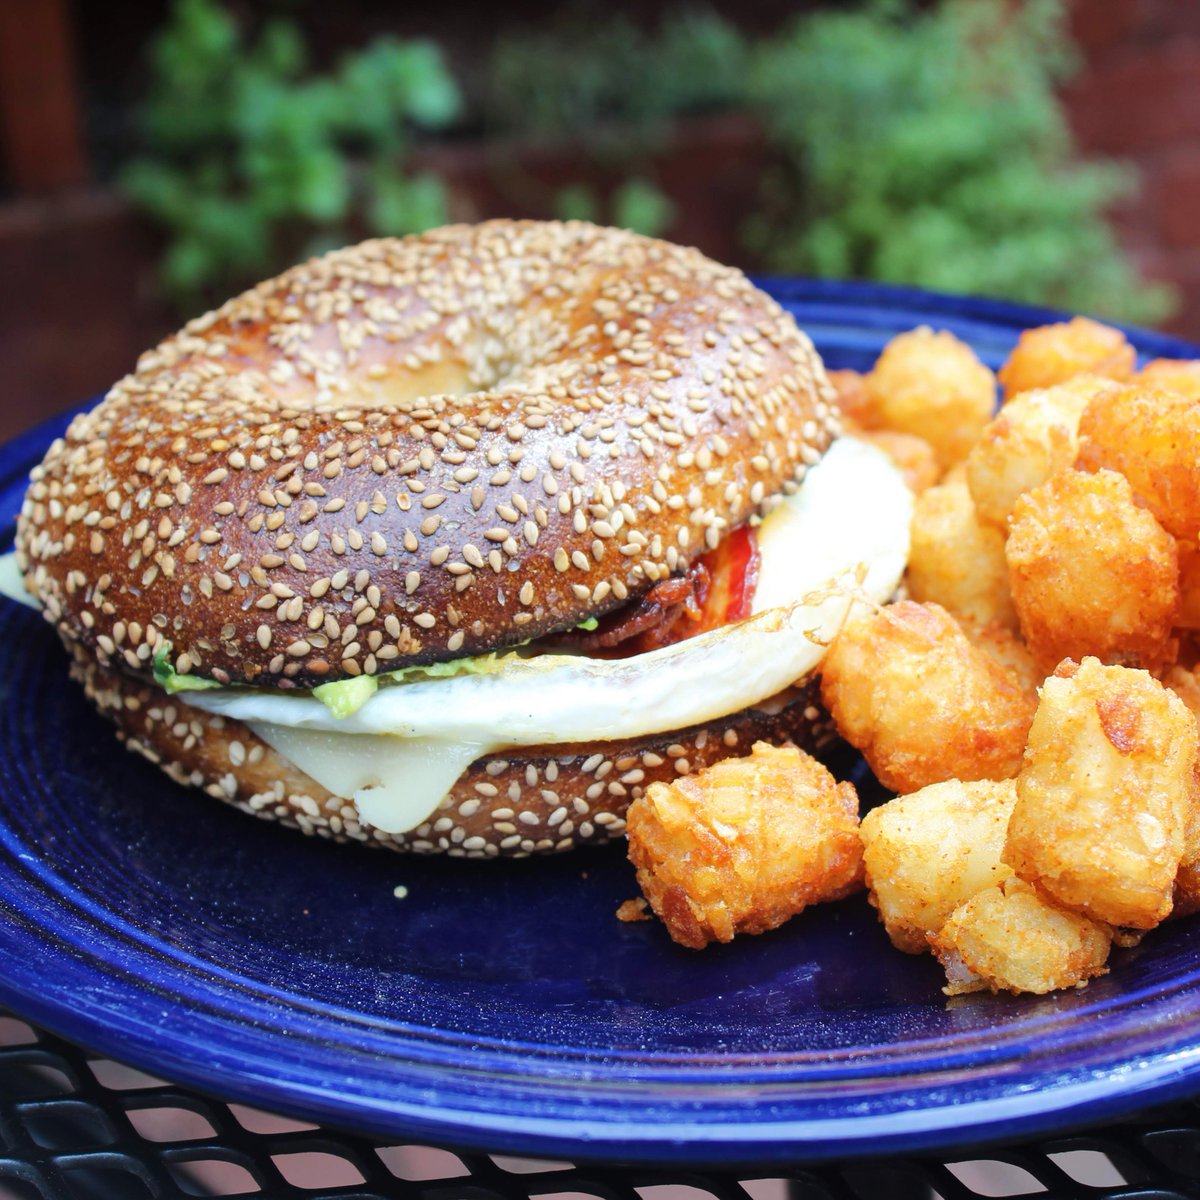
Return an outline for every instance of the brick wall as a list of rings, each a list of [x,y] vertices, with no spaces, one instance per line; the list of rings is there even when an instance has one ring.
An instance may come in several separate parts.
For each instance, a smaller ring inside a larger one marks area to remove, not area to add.
[[[1123,239],[1148,274],[1174,282],[1181,291],[1181,309],[1171,326],[1178,332],[1200,342],[1200,2],[1196,0],[1073,0],[1072,26],[1086,65],[1066,93],[1069,116],[1083,149],[1135,162],[1144,177],[1140,194],[1115,214]]]

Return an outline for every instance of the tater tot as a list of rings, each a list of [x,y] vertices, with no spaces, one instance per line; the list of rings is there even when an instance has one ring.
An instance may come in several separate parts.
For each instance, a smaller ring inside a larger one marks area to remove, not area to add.
[[[1127,477],[1135,496],[1173,536],[1195,542],[1200,538],[1200,403],[1180,394],[1139,385],[1128,385],[1103,391],[1089,402],[1080,420],[1078,466],[1086,470],[1111,469]]]
[[[1184,853],[1174,882],[1172,917],[1184,917],[1200,911],[1200,779],[1196,779],[1184,833]]]
[[[965,479],[958,477],[924,491],[916,500],[911,527],[907,583],[910,596],[920,602],[937,603],[954,614],[982,625],[997,622],[1015,630],[1018,621],[1010,593],[1003,533],[979,522]]]
[[[1011,592],[1024,638],[1037,662],[1048,673],[1061,659],[1093,655],[1106,662],[1159,670],[1173,662],[1178,647],[1171,635],[1179,605],[1178,556],[1174,541],[1149,512],[1137,506],[1125,478],[1107,469],[1090,474],[1068,468],[1017,500],[1005,549]]]
[[[996,401],[995,379],[991,371],[979,361],[971,348],[947,332],[935,332],[923,327],[891,339],[865,381],[866,393],[884,428],[918,435],[932,444],[943,471],[963,459],[993,413]]]
[[[932,948],[947,973],[946,995],[956,995],[983,990],[1041,994],[1059,989],[1078,986],[1103,973],[1113,938],[1108,927],[1081,915],[1056,908],[1019,879],[1012,879],[980,892],[957,909],[932,941]]]
[[[1155,359],[1147,364],[1135,377],[1137,382],[1156,388],[1177,392],[1194,400],[1200,400],[1200,360]]]
[[[1085,317],[1076,317],[1068,322],[1038,327],[1023,332],[1008,359],[998,373],[1006,399],[1026,390],[1050,387],[1080,374],[1089,373],[1117,380],[1128,380],[1136,366],[1136,352],[1121,332]]]
[[[1026,692],[1033,696],[1043,680],[1045,673],[1039,669],[1028,647],[1007,627],[995,621],[982,626],[967,620],[959,620],[964,632],[974,645],[985,652],[1007,670],[1014,681]]]
[[[928,938],[939,931],[954,910],[977,893],[1010,877],[1013,871],[1000,861],[1008,820],[1016,801],[1015,783],[1010,780],[999,782],[950,780],[895,799],[868,812],[861,823],[865,877],[870,897],[894,946],[908,953],[928,952]]]
[[[1162,681],[1168,687],[1181,699],[1196,719],[1200,721],[1200,681],[1193,670],[1177,665],[1164,674]]]
[[[935,452],[928,441],[915,435],[887,430],[852,430],[850,434],[880,449],[899,471],[908,487],[915,495],[919,495],[936,484],[941,473]]]
[[[1184,854],[1175,880],[1172,917],[1186,916],[1200,910],[1200,776],[1194,782],[1184,837]],[[1183,701],[1196,720],[1200,722],[1200,681],[1194,669],[1187,669],[1178,665],[1171,668],[1163,678],[1164,684]]]
[[[880,428],[881,419],[866,391],[864,376],[853,369],[827,370],[827,376],[837,395],[839,408],[848,428],[867,430]]]
[[[713,941],[728,942],[738,933],[760,933],[774,928],[815,902],[841,898],[861,883],[861,843],[858,831],[858,799],[852,784],[836,782],[823,765],[799,749],[755,743],[750,757],[724,760],[670,784],[653,784],[628,809],[629,856],[646,899],[677,943],[698,950]]]
[[[1146,672],[1102,664],[1088,657],[1080,665],[1065,663],[1045,682],[1028,741],[1025,764],[1017,779],[1017,803],[1010,821],[1003,859],[1023,878],[1059,904],[1110,925],[1150,929],[1171,911],[1174,882],[1184,852],[1197,756],[1197,730],[1194,718],[1180,699]]]
[[[1177,544],[1179,571],[1180,604],[1176,617],[1176,624],[1178,628],[1186,630],[1200,630],[1200,549],[1195,542],[1179,540]]]
[[[1074,465],[1078,447],[1078,428],[1082,413],[1092,396],[1114,385],[1109,381],[1088,374],[1055,387],[1024,392],[1011,399],[987,427],[967,457],[967,479],[979,519],[1006,531],[1010,514],[1018,496],[1045,482],[1057,470]]]
[[[1194,778],[1184,837],[1184,853],[1175,881],[1172,917],[1182,917],[1200,910],[1200,775]],[[1196,720],[1200,722],[1200,681],[1195,670],[1176,665],[1163,678],[1163,682],[1185,704]]]
[[[822,698],[841,736],[862,753],[878,779],[892,791],[905,794],[948,779],[1009,779],[1020,769],[1025,738],[1036,705],[1002,666],[972,644],[950,614],[939,606],[903,601],[882,609],[856,605],[826,655],[822,672]]]

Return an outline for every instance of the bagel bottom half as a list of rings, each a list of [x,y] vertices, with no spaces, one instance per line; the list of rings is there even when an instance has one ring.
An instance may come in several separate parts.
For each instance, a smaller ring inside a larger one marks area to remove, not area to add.
[[[330,793],[254,734],[246,724],[197,709],[155,687],[97,662],[77,647],[72,672],[98,709],[117,724],[120,738],[181,783],[195,787],[250,814],[332,840],[369,843],[400,851],[478,858],[526,856],[603,843],[624,833],[626,808],[653,781],[667,782],[728,757],[748,754],[754,742],[791,743],[815,751],[834,739],[833,729],[819,702],[817,684],[811,679],[755,707],[706,724],[625,741],[521,748],[477,760],[466,770],[428,821],[407,834],[388,833],[361,822],[352,801]]]

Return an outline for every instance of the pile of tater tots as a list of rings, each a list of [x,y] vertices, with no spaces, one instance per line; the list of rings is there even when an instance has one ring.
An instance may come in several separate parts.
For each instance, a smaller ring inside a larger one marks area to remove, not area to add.
[[[1200,361],[1158,360],[1137,371],[1134,351],[1120,332],[1084,318],[1024,332],[997,377],[951,334],[921,328],[892,339],[870,373],[832,372],[849,433],[877,445],[897,463],[917,497],[904,595],[887,606],[857,600],[822,665],[821,695],[835,726],[895,797],[859,818],[855,790],[798,748],[756,746],[753,754],[647,790],[629,812],[630,852],[646,901],[677,941],[694,948],[773,928],[813,903],[844,897],[864,884],[893,944],[903,952],[934,954],[945,969],[949,995],[985,990],[1040,993],[1080,986],[1105,971],[1112,944],[1128,946],[1164,920],[1200,910],[1200,789],[1197,760],[1200,669]]]

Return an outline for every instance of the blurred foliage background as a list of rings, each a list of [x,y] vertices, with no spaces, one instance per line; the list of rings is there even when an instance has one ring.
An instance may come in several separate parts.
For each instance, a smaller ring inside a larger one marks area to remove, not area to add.
[[[144,150],[120,172],[121,185],[169,234],[161,265],[162,283],[186,308],[207,293],[274,273],[286,261],[350,241],[361,228],[371,233],[407,233],[444,223],[449,215],[444,186],[435,175],[407,170],[406,161],[414,132],[443,129],[460,114],[462,96],[433,44],[385,37],[342,59],[331,72],[314,72],[299,28],[289,20],[269,19],[251,39],[216,0],[176,0],[168,23],[149,48],[149,87],[139,115]]]
[[[741,265],[762,271],[879,280],[1042,303],[1150,323],[1170,315],[1175,299],[1169,287],[1142,281],[1117,243],[1104,213],[1135,186],[1132,169],[1116,162],[1080,159],[1056,92],[1075,67],[1062,0],[952,0],[931,4],[886,0],[798,14],[768,35],[749,34],[715,11],[692,6],[666,11],[650,24],[600,5],[574,4],[534,29],[506,31],[491,46],[477,75],[460,80],[435,42],[383,35],[318,67],[298,23],[285,15],[252,20],[214,0],[172,0],[166,22],[149,44],[147,85],[136,115],[136,148],[117,172],[121,188],[165,233],[158,277],[181,312],[193,312],[309,253],[367,235],[408,233],[478,212],[463,172],[436,152],[481,142],[498,147],[518,185],[510,210],[604,221],[667,237],[697,201],[697,179],[671,170],[672,144],[686,125],[693,141],[706,121],[738,116],[761,148],[761,170],[746,184],[743,210],[728,216]],[[530,146],[556,155],[549,173],[523,168]]]

